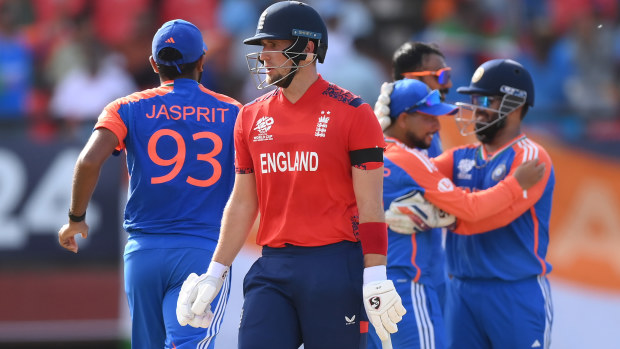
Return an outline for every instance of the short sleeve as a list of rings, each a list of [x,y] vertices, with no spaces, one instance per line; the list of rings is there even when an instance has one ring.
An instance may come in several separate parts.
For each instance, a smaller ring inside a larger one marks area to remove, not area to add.
[[[381,127],[371,107],[366,103],[364,103],[355,109],[355,115],[350,122],[352,122],[349,135],[349,151],[370,148],[385,148],[385,142]]]
[[[237,117],[234,129],[235,157],[235,169],[236,173],[253,173],[253,164],[251,156],[247,142],[247,137],[244,130],[244,119],[248,117],[244,112],[244,108],[242,108],[239,113],[239,116]]]
[[[117,151],[122,151],[125,147],[125,139],[127,135],[127,129],[126,125],[120,116],[120,112],[121,104],[119,99],[108,104],[101,113],[98,118],[98,120],[94,128],[96,129],[101,128],[105,128],[113,132],[117,136],[119,143],[115,149]]]

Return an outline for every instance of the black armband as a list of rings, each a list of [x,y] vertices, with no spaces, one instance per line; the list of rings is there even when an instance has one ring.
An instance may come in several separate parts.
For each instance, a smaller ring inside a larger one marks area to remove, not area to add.
[[[368,163],[383,163],[383,155],[384,149],[379,147],[374,148],[368,148],[351,151],[349,153],[352,166],[359,166]]]

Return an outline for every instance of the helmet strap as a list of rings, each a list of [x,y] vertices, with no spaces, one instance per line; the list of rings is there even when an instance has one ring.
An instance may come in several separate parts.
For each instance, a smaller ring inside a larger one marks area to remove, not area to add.
[[[298,71],[300,62],[306,59],[307,55],[303,53],[310,39],[308,38],[297,36],[295,42],[288,47],[282,51],[285,57],[291,60],[295,68],[292,68],[292,71],[282,80],[275,85],[282,88],[287,88],[291,84],[293,79]]]
[[[285,49],[283,51],[284,55],[289,59],[297,66],[298,66],[301,61],[306,59],[307,55],[303,53],[310,39],[308,38],[297,36],[295,42]]]

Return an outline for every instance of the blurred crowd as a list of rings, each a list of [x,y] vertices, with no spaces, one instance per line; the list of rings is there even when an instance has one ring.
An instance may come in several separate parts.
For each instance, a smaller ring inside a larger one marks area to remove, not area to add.
[[[548,131],[572,141],[620,140],[620,3],[613,0],[307,0],[322,14],[329,27],[329,47],[325,64],[319,64],[319,72],[327,79],[361,96],[372,105],[378,96],[381,83],[391,78],[391,53],[406,40],[417,40],[436,43],[446,56],[446,62],[452,67],[454,87],[467,85],[475,68],[484,61],[494,58],[514,58],[531,71],[536,85],[536,101],[526,123],[540,123]],[[242,45],[243,39],[253,35],[260,12],[274,1],[256,0],[0,0],[0,125],[27,124],[32,139],[42,141],[64,137],[85,137],[102,109],[108,102],[137,90],[153,87],[160,83],[148,63],[152,37],[161,24],[170,19],[181,18],[191,21],[202,30],[208,49],[208,62],[201,82],[209,88],[234,97],[245,104],[265,91],[257,91],[247,69],[245,55],[261,48]],[[447,96],[450,103],[465,99],[454,90]]]

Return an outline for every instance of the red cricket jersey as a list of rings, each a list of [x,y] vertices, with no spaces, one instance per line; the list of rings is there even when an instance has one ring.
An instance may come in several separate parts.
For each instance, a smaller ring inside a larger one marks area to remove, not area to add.
[[[352,182],[352,168],[349,151],[385,146],[380,126],[370,106],[348,91],[327,82],[320,77],[295,104],[289,102],[279,88],[244,106],[241,110],[235,126],[236,173],[255,173],[261,219],[257,236],[257,244],[280,248],[286,243],[299,246],[321,246],[346,240],[357,241],[358,212]]]

